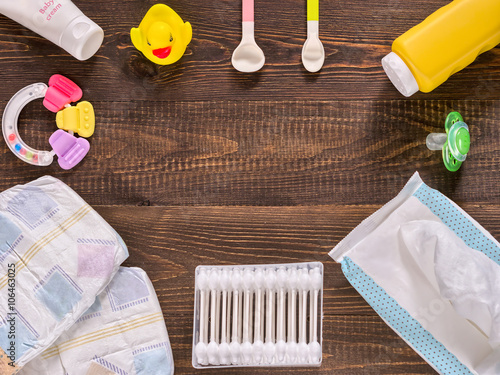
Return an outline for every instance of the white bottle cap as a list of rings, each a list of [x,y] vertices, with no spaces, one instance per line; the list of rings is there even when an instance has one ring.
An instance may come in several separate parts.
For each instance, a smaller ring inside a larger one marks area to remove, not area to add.
[[[385,72],[393,84],[398,90],[402,94],[407,97],[408,97],[419,91],[419,87],[417,82],[415,78],[410,70],[404,61],[395,53],[391,52],[382,59],[382,65]]]
[[[101,45],[104,37],[104,32],[97,24],[84,15],[80,15],[71,21],[71,22],[63,32],[60,41],[60,46],[73,56],[79,60],[87,60],[95,54]]]

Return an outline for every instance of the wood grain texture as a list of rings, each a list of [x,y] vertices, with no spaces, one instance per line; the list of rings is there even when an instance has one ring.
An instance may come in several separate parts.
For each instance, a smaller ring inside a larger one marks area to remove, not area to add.
[[[131,27],[137,26],[147,10],[155,1],[122,0],[102,1],[78,1],[80,8],[105,30],[104,44],[95,57],[84,63],[77,61],[56,46],[4,17],[0,17],[0,73],[17,83],[0,92],[0,100],[7,100],[18,88],[34,82],[45,82],[51,74],[58,72],[74,78],[92,93],[94,100],[134,100],[138,97],[147,100],[207,100],[240,98],[245,100],[264,99],[367,99],[401,99],[400,95],[392,86],[382,69],[380,59],[389,52],[393,40],[434,11],[447,4],[449,0],[428,0],[409,4],[403,0],[373,0],[325,1],[320,3],[320,36],[324,45],[326,57],[325,64],[320,74],[307,73],[300,61],[301,49],[306,37],[305,0],[290,0],[286,3],[257,1],[255,5],[256,39],[266,55],[266,64],[259,73],[250,75],[237,72],[230,66],[231,55],[241,39],[241,2],[237,0],[204,1],[198,0],[173,0],[168,2],[184,19],[192,24],[194,37],[180,63],[169,66],[158,66],[143,57],[131,44],[129,33]],[[500,49],[496,48],[477,59],[469,68],[454,76],[433,93],[433,98],[450,99],[497,99],[500,86]],[[416,100],[426,98],[426,94],[418,94],[411,98]],[[47,56],[51,56],[51,64],[46,63]],[[17,70],[11,69],[13,63]]]
[[[183,374],[196,373],[191,366],[192,330],[194,298],[194,269],[200,265],[262,264],[319,261],[325,265],[324,280],[323,362],[321,368],[285,369],[259,369],[258,373],[273,374],[307,373],[328,374],[432,374],[436,373],[382,321],[373,310],[351,286],[343,275],[339,265],[328,256],[328,252],[360,222],[380,207],[375,205],[327,205],[296,207],[132,207],[96,206],[97,210],[120,234],[129,247],[130,256],[124,265],[141,267],[146,270],[154,285],[163,309],[173,349],[177,373]],[[464,205],[465,210],[488,229],[496,238],[500,238],[500,205]],[[229,373],[253,373],[248,369],[231,369]],[[220,370],[206,371],[214,375]]]
[[[157,205],[295,205],[385,203],[395,195],[415,171],[419,171],[427,184],[439,190],[457,202],[486,202],[500,204],[500,192],[497,185],[500,163],[497,120],[500,116],[500,101],[298,101],[290,101],[132,102],[94,102],[98,120],[96,134],[90,139],[91,151],[82,164],[70,171],[64,171],[55,163],[47,168],[31,167],[15,157],[2,141],[0,145],[0,186],[2,190],[19,183],[23,183],[47,173],[60,178],[71,186],[91,204]],[[425,144],[427,133],[444,131],[446,113],[459,109],[470,126],[473,146],[459,173],[447,173],[442,161],[441,153],[428,150]],[[20,120],[21,134],[28,143],[47,150],[49,136],[56,128],[53,114],[44,110],[40,101],[29,105]],[[10,173],[13,167],[23,173]]]
[[[156,0],[75,0],[76,4],[105,30],[104,44],[92,59],[80,63],[56,46],[5,17],[0,16],[0,110],[16,91],[31,83],[46,82],[54,72],[65,75],[83,87],[84,99],[94,103],[98,123],[89,154],[77,168],[64,172],[56,163],[43,169],[23,163],[0,141],[0,191],[48,174],[64,181],[89,203],[122,235],[131,253],[124,265],[142,267],[153,281],[161,303],[172,344],[177,374],[195,374],[191,361],[195,269],[198,265],[250,264],[321,261],[325,266],[323,340],[323,362],[321,368],[284,368],[230,369],[227,374],[436,374],[409,346],[404,343],[375,313],[343,276],[340,267],[326,254],[360,222],[397,194],[416,169],[426,183],[457,202],[496,238],[500,239],[500,191],[498,187],[500,144],[498,134],[500,114],[500,47],[490,50],[430,94],[417,93],[409,99],[401,97],[384,74],[379,60],[388,53],[394,39],[450,0],[425,0],[409,3],[403,0],[320,1],[320,36],[326,51],[325,67],[317,75],[306,72],[299,57],[306,34],[306,0],[255,2],[255,38],[267,57],[264,69],[254,74],[239,73],[230,66],[231,55],[241,39],[241,0],[168,0],[168,4],[193,25],[193,39],[181,61],[170,66],[158,66],[145,59],[131,44],[129,33]],[[459,110],[471,129],[472,149],[458,173],[446,172],[439,153],[426,150],[425,139],[430,132],[442,132],[447,112]],[[39,101],[29,104],[20,115],[20,133],[28,144],[47,150],[49,136],[55,130],[54,117]],[[218,374],[221,370],[205,370],[206,374]]]
[[[320,368],[303,368],[294,370],[289,368],[258,369],[258,373],[273,374],[308,373],[321,374],[393,374],[397,373],[434,374],[433,370],[382,321],[345,279],[340,268],[328,255],[328,251],[362,220],[376,210],[378,206],[350,206],[333,205],[317,207],[133,207],[98,206],[97,210],[120,234],[129,247],[130,257],[123,265],[140,267],[146,270],[154,285],[163,310],[173,349],[177,374],[196,374],[191,364],[192,333],[194,296],[194,272],[197,265],[259,264],[319,261],[324,264],[323,337],[323,362]],[[493,213],[496,224],[500,223],[499,206],[492,207],[486,212],[476,206],[464,207],[479,220]],[[230,369],[227,373],[254,373],[249,369]],[[211,374],[218,374],[221,370],[204,370]]]

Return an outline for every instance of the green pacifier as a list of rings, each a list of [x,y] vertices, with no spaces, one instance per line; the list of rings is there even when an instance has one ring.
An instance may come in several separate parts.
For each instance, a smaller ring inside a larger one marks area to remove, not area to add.
[[[470,147],[470,135],[468,126],[463,120],[462,116],[457,112],[452,112],[448,114],[445,123],[445,127],[446,133],[432,133],[427,136],[426,143],[427,147],[431,150],[442,150],[443,161],[447,169],[452,172],[457,171],[465,160]]]

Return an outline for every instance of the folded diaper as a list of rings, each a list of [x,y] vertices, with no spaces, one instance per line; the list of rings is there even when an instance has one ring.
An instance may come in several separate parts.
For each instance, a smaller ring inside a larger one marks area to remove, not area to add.
[[[46,351],[30,362],[20,371],[19,375],[128,375],[171,375],[174,371],[172,352],[162,312],[152,284],[144,271],[138,268],[121,267],[106,289],[98,296],[90,309]]]
[[[85,312],[95,301],[96,295],[102,292],[128,255],[127,249],[120,237],[104,220],[69,187],[57,179],[46,176],[25,185],[19,185],[0,193],[0,374],[13,373],[45,350]]]
[[[331,257],[341,263],[343,272],[350,282],[390,327],[427,361],[439,374],[476,374],[481,375],[500,374],[499,319],[500,303],[500,244],[479,224],[447,197],[425,185],[416,173],[396,197],[371,216],[366,219],[330,252]]]

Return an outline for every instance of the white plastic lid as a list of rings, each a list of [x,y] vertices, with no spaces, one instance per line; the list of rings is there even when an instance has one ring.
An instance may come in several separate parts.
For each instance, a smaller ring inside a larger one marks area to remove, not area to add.
[[[393,84],[398,90],[402,94],[407,97],[408,97],[419,91],[419,87],[417,82],[412,73],[408,67],[402,59],[395,53],[391,52],[382,59],[382,65],[385,72]]]
[[[80,15],[71,21],[71,22],[64,31],[61,37],[60,46],[73,56],[79,60],[87,60],[95,54],[101,45],[104,37],[104,32],[97,24],[84,15]]]

